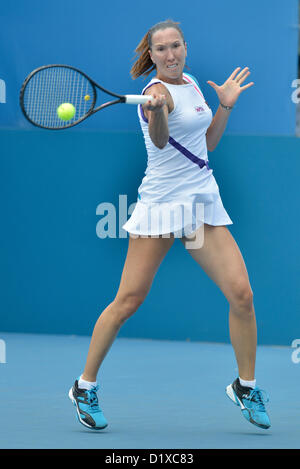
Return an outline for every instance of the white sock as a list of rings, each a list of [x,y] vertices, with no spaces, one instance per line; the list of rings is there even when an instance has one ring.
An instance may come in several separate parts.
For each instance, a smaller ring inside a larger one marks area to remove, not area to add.
[[[256,384],[256,379],[250,381],[244,380],[239,377],[239,381],[242,386],[246,387],[255,388]]]
[[[96,382],[92,382],[86,381],[82,379],[82,375],[81,375],[78,381],[78,387],[82,389],[84,389],[91,390],[92,388],[93,387],[97,386],[97,380]]]

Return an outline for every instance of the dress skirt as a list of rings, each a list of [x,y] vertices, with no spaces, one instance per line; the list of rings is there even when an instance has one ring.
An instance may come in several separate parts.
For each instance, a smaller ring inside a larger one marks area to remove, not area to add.
[[[166,194],[156,197],[159,191],[150,193],[143,189],[143,183],[139,190],[139,196],[136,204],[131,216],[122,228],[133,235],[151,235],[155,236],[164,234],[173,233],[175,237],[189,236],[205,223],[214,226],[229,225],[233,223],[225,209],[222,202],[218,186],[213,175],[211,174],[205,180],[205,184],[187,185],[184,190],[178,193]]]

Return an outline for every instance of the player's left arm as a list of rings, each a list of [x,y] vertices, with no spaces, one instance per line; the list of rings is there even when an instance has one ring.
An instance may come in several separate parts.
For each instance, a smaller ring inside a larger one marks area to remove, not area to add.
[[[218,109],[212,121],[210,126],[207,130],[206,137],[207,150],[210,152],[214,151],[220,140],[226,128],[227,124],[231,111],[232,110],[225,110],[219,105]]]
[[[211,81],[207,81],[207,83],[214,88],[219,98],[220,104],[216,113],[206,134],[207,149],[211,152],[216,148],[225,130],[232,109],[238,98],[243,91],[254,85],[253,81],[245,86],[240,86],[250,74],[248,66],[238,73],[241,67],[237,67],[223,85],[219,86]]]

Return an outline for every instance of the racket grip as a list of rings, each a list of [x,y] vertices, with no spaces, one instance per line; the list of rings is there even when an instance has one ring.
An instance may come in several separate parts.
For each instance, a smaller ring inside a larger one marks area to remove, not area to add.
[[[154,98],[150,95],[125,95],[125,102],[128,104],[133,104],[135,105],[140,104],[144,104],[148,102],[148,101],[152,101]]]

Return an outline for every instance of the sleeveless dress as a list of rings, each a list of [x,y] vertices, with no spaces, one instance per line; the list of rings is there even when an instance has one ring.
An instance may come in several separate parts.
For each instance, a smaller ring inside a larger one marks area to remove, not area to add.
[[[194,77],[184,72],[183,77],[186,84],[178,85],[170,84],[154,78],[148,84],[142,91],[142,95],[152,84],[161,83],[167,88],[171,95],[174,103],[174,109],[168,116],[169,140],[166,146],[162,149],[157,148],[152,142],[148,131],[148,122],[141,105],[138,106],[138,116],[143,133],[148,157],[147,166],[144,177],[138,189],[138,198],[131,216],[122,228],[133,235],[150,235],[154,236],[171,233],[176,237],[186,236],[190,235],[204,223],[211,225],[228,225],[233,223],[225,210],[220,196],[219,189],[208,161],[206,139],[206,132],[212,121],[212,111],[207,105],[198,83]]]

